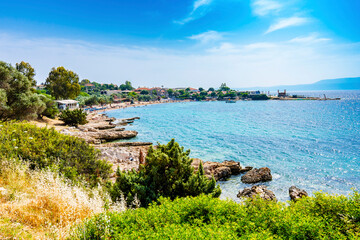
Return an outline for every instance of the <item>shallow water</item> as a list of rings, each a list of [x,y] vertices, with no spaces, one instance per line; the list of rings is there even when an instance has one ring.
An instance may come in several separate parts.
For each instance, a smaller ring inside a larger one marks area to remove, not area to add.
[[[322,190],[330,193],[347,194],[352,192],[351,188],[360,189],[360,91],[333,91],[325,92],[327,97],[342,97],[341,101],[241,101],[231,104],[223,102],[199,102],[162,104],[108,111],[109,117],[124,118],[139,116],[141,120],[136,120],[134,124],[127,127],[128,130],[135,130],[139,132],[138,136],[130,141],[145,141],[167,143],[172,137],[187,149],[191,148],[191,156],[210,161],[239,160],[243,166],[268,167],[272,170],[273,181],[266,183],[276,195],[278,199],[283,201],[288,200],[288,188],[293,184],[310,192]],[[237,200],[236,195],[239,190],[249,185],[241,183],[240,176],[236,176],[220,184],[223,192],[222,197],[227,197]],[[324,92],[306,92],[300,94],[319,96]]]

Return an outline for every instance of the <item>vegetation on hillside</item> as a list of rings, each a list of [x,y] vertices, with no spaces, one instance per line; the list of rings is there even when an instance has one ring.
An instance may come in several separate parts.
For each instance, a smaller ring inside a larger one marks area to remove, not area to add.
[[[111,166],[104,160],[99,160],[99,151],[95,149],[83,140],[75,137],[61,134],[54,129],[40,128],[30,124],[22,122],[0,122],[0,162],[9,159],[20,159],[29,163],[31,169],[40,168],[38,169],[51,168],[57,170],[66,177],[74,181],[86,180],[91,185],[96,185],[101,179],[106,180],[110,174]]]
[[[138,172],[133,171],[125,172],[120,172],[118,169],[116,182],[112,187],[110,191],[111,196],[114,201],[123,195],[126,199],[130,207],[136,197],[140,202],[141,206],[145,207],[161,197],[168,197],[174,200],[176,197],[195,196],[204,193],[216,197],[220,196],[221,191],[214,178],[210,180],[205,177],[202,165],[200,165],[198,173],[194,173],[194,169],[191,165],[192,160],[189,156],[190,150],[184,151],[183,147],[181,147],[173,139],[166,145],[159,144],[155,149],[151,147],[146,158],[145,164],[141,166]]]
[[[296,202],[292,202],[288,205],[260,199],[248,200],[241,204],[236,203],[230,200],[222,200],[203,195],[196,197],[179,198],[172,201],[167,198],[160,198],[158,204],[154,203],[148,207],[120,213],[115,212],[99,214],[81,224],[72,231],[71,239],[225,239],[314,239],[360,239],[360,194],[355,191],[351,197],[339,196],[333,196],[322,193],[316,193],[314,197],[307,197]]]
[[[74,126],[83,125],[87,123],[88,122],[86,116],[87,118],[87,113],[81,109],[76,109],[72,110],[66,110],[62,111],[60,115],[59,114],[59,119],[65,123],[67,125]]]

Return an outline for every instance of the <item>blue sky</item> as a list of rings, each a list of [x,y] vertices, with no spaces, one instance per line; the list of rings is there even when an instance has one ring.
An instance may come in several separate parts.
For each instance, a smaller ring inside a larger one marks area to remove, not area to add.
[[[170,87],[185,86],[203,87],[218,86],[225,81],[232,87],[270,86],[281,84],[298,84],[314,82],[321,79],[360,76],[360,1],[354,0],[341,1],[329,0],[291,0],[287,1],[273,0],[184,0],[102,1],[98,0],[76,1],[8,1],[0,0],[0,60],[14,64],[22,60],[30,62],[36,69],[38,82],[43,82],[52,67],[63,66],[78,73],[81,79],[87,78],[93,81],[119,83],[129,80],[136,86],[157,86],[162,85]]]

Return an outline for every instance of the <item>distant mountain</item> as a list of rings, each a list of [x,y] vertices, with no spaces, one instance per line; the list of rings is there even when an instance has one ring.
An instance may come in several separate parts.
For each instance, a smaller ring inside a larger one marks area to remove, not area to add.
[[[268,87],[260,87],[246,88],[249,89],[253,90],[270,91],[276,91],[279,89],[281,92],[285,89],[289,91],[298,91],[319,90],[360,90],[360,77],[356,77],[354,78],[343,78],[333,79],[323,80],[316,82],[312,84],[290,85],[283,85]]]

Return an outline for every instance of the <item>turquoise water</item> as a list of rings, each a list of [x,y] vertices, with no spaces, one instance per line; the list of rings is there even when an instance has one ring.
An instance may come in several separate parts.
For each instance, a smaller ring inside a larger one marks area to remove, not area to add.
[[[138,136],[131,141],[145,141],[167,143],[172,137],[187,149],[191,149],[191,156],[210,161],[218,161],[231,160],[240,161],[243,166],[268,167],[272,170],[273,181],[266,183],[281,201],[288,200],[288,189],[292,184],[311,192],[322,190],[330,193],[347,194],[352,192],[352,188],[359,189],[360,183],[360,91],[336,92],[326,92],[328,97],[344,97],[339,101],[241,101],[231,104],[223,102],[199,102],[162,104],[108,111],[108,116],[117,118],[140,117],[134,124],[127,127],[128,130],[135,130],[139,132]],[[237,200],[236,195],[238,191],[250,185],[241,183],[240,176],[236,176],[225,182],[219,182],[223,191],[222,197],[227,197]],[[307,95],[320,96],[319,92],[308,92]]]

